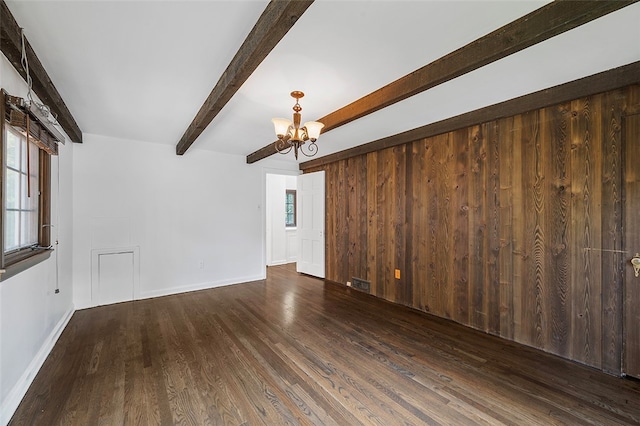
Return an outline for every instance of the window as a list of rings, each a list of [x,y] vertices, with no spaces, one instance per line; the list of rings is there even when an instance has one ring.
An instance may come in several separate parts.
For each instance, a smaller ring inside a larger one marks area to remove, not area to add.
[[[0,197],[2,205],[2,224],[0,228],[2,247],[0,254],[0,269],[5,270],[0,276],[0,280],[10,277],[44,260],[50,256],[50,224],[50,155],[57,153],[57,147],[43,128],[24,110],[12,107],[5,99],[13,98],[3,92],[0,124],[2,176],[2,185],[0,185]]]
[[[5,255],[7,255],[39,243],[38,227],[39,211],[39,148],[32,142],[27,143],[27,138],[8,125],[5,130],[5,188],[4,247]]]
[[[285,227],[296,227],[296,190],[286,190],[285,201]]]

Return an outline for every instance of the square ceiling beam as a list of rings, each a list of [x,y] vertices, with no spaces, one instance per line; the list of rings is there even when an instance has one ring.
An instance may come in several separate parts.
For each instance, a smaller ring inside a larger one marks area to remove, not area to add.
[[[315,159],[300,163],[299,169],[303,171],[323,166],[335,162],[428,138],[460,129],[543,108],[580,98],[586,97],[640,83],[640,61],[613,69],[605,71],[573,81],[545,89],[485,107],[400,133]]]
[[[73,142],[82,143],[82,132],[53,83],[29,42],[25,36],[25,47],[26,55],[29,66],[29,72],[32,82],[32,89],[43,104],[48,106],[50,110],[57,118],[59,124]],[[22,56],[22,32],[14,17],[8,8],[4,0],[0,0],[0,50],[26,82],[27,76],[21,62]]]
[[[559,0],[550,3],[490,33],[379,89],[317,120],[325,124],[324,133],[429,89],[496,61],[622,8],[639,0],[601,1],[592,0],[584,1],[575,1]],[[275,141],[247,156],[247,163],[251,164],[276,153]]]
[[[208,97],[176,146],[176,155],[183,155],[221,110],[264,59],[292,27],[299,18],[314,1],[290,0],[272,0],[268,5],[211,92]]]

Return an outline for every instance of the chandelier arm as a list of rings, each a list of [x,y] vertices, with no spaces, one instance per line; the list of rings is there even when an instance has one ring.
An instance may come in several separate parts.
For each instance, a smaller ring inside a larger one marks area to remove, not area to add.
[[[305,142],[309,140],[308,133],[306,127],[302,127],[299,129],[300,131],[299,133],[301,141]]]
[[[291,150],[293,145],[289,143],[288,140],[278,139],[275,144],[274,146],[277,152],[281,154],[288,154]]]
[[[307,157],[312,157],[316,155],[318,151],[318,147],[315,142],[312,141],[307,144],[301,146],[299,152],[300,152]],[[307,146],[306,150],[310,153],[308,155],[303,148],[306,145]]]

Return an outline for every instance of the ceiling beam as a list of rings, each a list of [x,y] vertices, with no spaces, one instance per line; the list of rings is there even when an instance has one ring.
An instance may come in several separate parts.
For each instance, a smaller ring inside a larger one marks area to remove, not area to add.
[[[384,138],[322,157],[301,163],[299,168],[304,171],[342,160],[396,146],[405,144],[468,127],[523,113],[530,111],[621,88],[634,84],[640,84],[640,61],[570,82],[492,105]]]
[[[313,0],[272,0],[268,5],[211,92],[208,97],[176,146],[176,155],[183,155],[193,143],[271,51],[313,2]]]
[[[552,2],[500,28],[369,94],[317,120],[325,124],[324,133],[453,79],[579,26],[638,1],[638,0],[604,1],[565,1]],[[276,153],[275,142],[273,142],[247,156],[247,163],[251,164]]]
[[[32,89],[43,104],[47,105],[52,113],[56,116],[59,124],[73,142],[82,143],[82,132],[73,117],[26,37],[25,38],[25,48],[29,69],[29,73],[32,80]],[[0,50],[13,66],[23,79],[27,80],[26,73],[21,63],[22,53],[22,36],[21,29],[6,4],[4,0],[0,0]]]

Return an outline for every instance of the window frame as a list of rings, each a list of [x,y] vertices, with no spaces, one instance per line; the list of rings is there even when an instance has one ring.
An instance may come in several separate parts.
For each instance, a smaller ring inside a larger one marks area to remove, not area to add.
[[[287,189],[285,192],[285,227],[288,229],[297,227],[297,190]],[[287,214],[288,196],[293,194],[293,222],[289,223],[287,220],[288,212]]]
[[[7,125],[21,134],[21,130],[8,123],[6,119],[6,93],[3,89],[0,99],[0,164],[2,164],[2,173],[0,173],[0,240],[2,248],[0,252],[0,281],[3,281],[17,274],[34,266],[50,257],[52,249],[33,249],[29,247],[23,248],[11,253],[5,253],[5,231],[4,226],[6,218],[6,191],[5,186],[7,177],[5,152],[6,148],[5,130]],[[39,185],[38,204],[39,208],[38,221],[38,246],[47,247],[51,246],[50,227],[51,221],[51,155],[34,144],[30,149],[34,148],[38,150]]]

